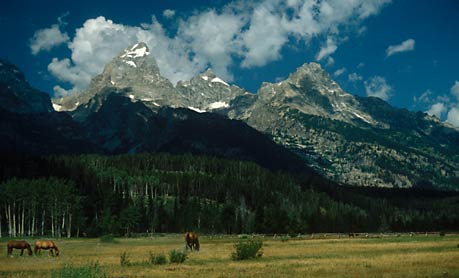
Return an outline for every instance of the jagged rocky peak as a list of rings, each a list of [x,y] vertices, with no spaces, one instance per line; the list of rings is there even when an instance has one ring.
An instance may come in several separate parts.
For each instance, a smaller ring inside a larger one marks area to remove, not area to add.
[[[306,90],[310,89],[314,89],[318,90],[322,94],[342,92],[342,90],[336,82],[332,80],[329,74],[317,63],[313,62],[309,63],[306,63],[299,67],[294,73],[290,74],[287,80],[289,83]]]
[[[103,73],[105,75],[111,75],[112,79],[111,78],[110,82],[113,86],[115,81],[126,77],[126,72],[137,72],[141,74],[145,74],[157,77],[160,75],[160,71],[156,61],[154,57],[150,53],[148,46],[144,42],[139,42],[125,49],[106,66]]]
[[[337,83],[331,79],[329,74],[321,68],[320,64],[314,63],[306,63],[289,75],[288,79],[277,83],[264,83],[258,92],[259,107],[253,107],[259,110],[267,106],[271,106],[274,110],[274,114],[280,114],[279,110],[294,110],[306,115],[313,115],[342,121],[354,125],[365,125],[382,126],[382,124],[375,121],[369,113],[363,110],[359,101],[352,95],[343,91]],[[257,119],[262,122],[265,119]],[[264,118],[269,118],[265,115]],[[259,126],[261,124],[255,123]]]
[[[286,98],[298,97],[315,94],[324,96],[328,98],[333,96],[342,97],[350,97],[351,95],[343,91],[337,83],[331,79],[330,75],[317,63],[313,62],[309,63],[306,63],[297,68],[295,72],[291,73],[287,79],[277,83],[263,82],[259,92],[261,98],[267,98],[269,99],[273,97],[280,98]]]
[[[200,78],[204,80],[209,82],[214,83],[217,85],[223,85],[229,87],[229,84],[215,74],[211,69],[207,69],[206,71],[199,75]]]
[[[0,59],[0,82],[5,83],[12,84],[20,82],[25,82],[25,78],[23,73],[14,65],[6,61]]]
[[[35,113],[52,112],[53,110],[50,99],[49,94],[36,90],[30,86],[21,70],[14,65],[6,61],[0,59],[0,108],[17,113]]]
[[[245,90],[233,85],[230,85],[221,78],[216,75],[211,69],[207,69],[206,71],[194,77],[188,81],[179,81],[176,87],[177,91],[186,99],[185,106],[189,109],[199,112],[211,111],[224,109],[230,107],[230,102],[238,96],[245,94]]]
[[[150,54],[148,46],[143,42],[141,42],[134,44],[132,47],[126,48],[120,56],[122,58],[137,58],[146,56]]]
[[[155,60],[151,54],[150,56],[150,52],[148,47],[145,43],[141,42],[139,42],[125,49],[118,55],[117,59],[115,57],[115,60],[120,60],[122,62],[130,66],[130,67],[137,68],[137,67],[142,65],[145,60],[149,60],[151,64],[152,63],[158,68]],[[146,59],[148,57],[151,59]],[[158,71],[159,73],[159,68]]]
[[[62,107],[61,110],[71,111],[75,110],[78,106],[84,105],[89,108],[89,102],[97,95],[105,94],[107,92],[112,92],[124,95],[134,101],[143,101],[149,106],[153,108],[165,105],[175,107],[183,106],[183,98],[176,91],[171,82],[160,74],[160,70],[154,57],[145,43],[139,42],[123,50],[106,65],[103,72],[99,75],[93,78],[87,90],[81,93],[61,99],[55,99],[54,102]],[[101,104],[100,104],[91,107],[92,112],[97,111]]]
[[[211,68],[209,68],[205,71],[203,72],[198,76],[205,80],[209,80],[209,78],[215,78],[216,76],[214,72],[213,72]]]

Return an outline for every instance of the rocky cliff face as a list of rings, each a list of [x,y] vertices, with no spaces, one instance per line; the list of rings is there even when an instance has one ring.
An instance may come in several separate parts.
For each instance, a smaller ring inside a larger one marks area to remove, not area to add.
[[[72,95],[62,98],[54,99],[53,102],[58,111],[67,111],[71,112],[76,120],[83,121],[90,113],[98,111],[104,100],[99,97],[107,94],[104,92],[116,92],[135,101],[141,101],[151,108],[163,106],[180,107],[184,107],[184,100],[182,96],[178,94],[169,80],[161,76],[156,61],[149,51],[148,47],[143,43],[138,43],[126,49],[105,66],[104,71],[99,75],[93,78],[87,90],[81,93]],[[94,101],[95,96],[99,96],[98,101]]]
[[[20,71],[11,65],[0,74],[6,87],[15,89],[14,94],[20,96],[31,94],[19,102],[25,106],[10,106],[8,111],[0,106],[0,154],[11,153],[36,154],[89,153],[100,153],[109,154],[151,152],[190,153],[253,161],[268,169],[303,172],[317,176],[300,158],[290,151],[274,142],[267,136],[257,131],[241,121],[231,120],[224,116],[213,113],[198,113],[189,108],[172,108],[178,106],[192,105],[214,111],[221,109],[215,102],[230,102],[241,89],[228,85],[209,71],[204,75],[210,79],[193,80],[189,82],[189,91],[183,94],[173,87],[168,80],[160,76],[154,59],[149,58],[148,50],[142,43],[128,49],[117,57],[107,66],[102,74],[94,78],[89,89],[81,95],[76,95],[57,100],[60,104],[55,108],[71,110],[67,113],[53,111],[48,96],[48,105],[44,111],[38,105],[32,106],[35,102],[24,102],[42,97],[41,93],[31,88],[26,84]],[[201,95],[197,87],[210,88],[206,94]],[[30,107],[37,108],[33,111],[21,109]],[[201,101],[195,104],[192,99]]]
[[[377,98],[356,97],[343,91],[318,64],[312,63],[302,66],[286,80],[277,84],[267,83],[263,84],[253,105],[247,109],[244,120],[257,129],[271,135],[276,142],[289,148],[301,156],[314,168],[333,180],[344,183],[363,186],[404,187],[431,184],[439,186],[454,187],[459,176],[458,151],[459,132],[422,112],[415,113],[402,109],[398,109]]]
[[[127,97],[134,101],[140,101],[153,110],[163,106],[173,107],[184,107],[200,113],[204,112],[224,109],[229,107],[229,103],[237,97],[248,93],[236,86],[231,86],[217,76],[210,70],[188,81],[181,81],[174,87],[169,80],[161,76],[160,72],[155,59],[150,53],[148,47],[143,43],[138,43],[126,49],[105,66],[104,71],[93,79],[85,92],[52,100],[58,111],[69,111],[76,120],[83,121],[90,113],[98,111],[104,100],[102,96],[109,92],[114,92]]]
[[[231,86],[220,78],[217,77],[210,69],[189,81],[179,81],[176,87],[177,91],[185,98],[187,107],[198,112],[211,111],[224,109],[229,107],[231,102],[237,97],[249,93],[238,87],[233,85]]]
[[[459,180],[459,133],[455,129],[424,113],[414,113],[404,109],[395,108],[377,98],[358,97],[343,91],[317,63],[304,64],[281,83],[263,83],[257,94],[250,93],[239,87],[228,84],[209,70],[188,81],[180,81],[175,87],[161,75],[154,59],[145,44],[139,43],[125,50],[106,66],[102,74],[94,78],[86,92],[54,101],[63,110],[70,111],[74,118],[83,121],[92,113],[99,111],[110,92],[130,98],[133,103],[140,102],[156,113],[163,107],[181,107],[201,113],[206,112],[218,113],[233,119],[245,121],[249,125],[271,137],[275,142],[292,150],[317,171],[338,182],[362,186],[399,187],[423,186],[456,187]]]

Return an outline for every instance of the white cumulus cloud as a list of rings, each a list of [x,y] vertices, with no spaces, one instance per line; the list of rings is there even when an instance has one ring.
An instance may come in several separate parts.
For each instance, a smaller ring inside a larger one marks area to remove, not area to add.
[[[257,1],[239,0],[230,3],[218,10],[211,8],[194,12],[189,16],[180,18],[171,10],[163,10],[163,18],[176,17],[178,24],[177,29],[172,36],[153,15],[151,22],[133,26],[116,23],[102,16],[86,20],[83,25],[75,31],[75,36],[70,40],[64,36],[64,42],[68,42],[68,46],[71,51],[71,57],[55,57],[48,67],[49,71],[60,80],[71,85],[73,91],[83,90],[89,83],[91,77],[101,72],[105,64],[125,48],[140,41],[145,42],[156,59],[162,74],[173,82],[190,78],[210,67],[225,80],[232,80],[231,68],[235,66],[249,68],[262,66],[282,58],[282,50],[289,44],[303,45],[306,52],[312,40],[323,46],[316,56],[318,60],[329,58],[338,48],[338,42],[344,41],[342,33],[351,30],[358,32],[364,19],[379,12],[391,0],[338,0],[308,1],[290,0],[286,1],[274,0],[265,0]],[[62,94],[62,87],[57,87],[56,92]]]
[[[425,112],[429,114],[430,115],[434,115],[440,119],[442,116],[447,110],[446,106],[442,103],[436,103],[432,105],[428,111]]]
[[[341,75],[346,72],[346,68],[342,67],[344,68],[341,68],[337,70],[332,74],[336,77],[337,77]]]
[[[329,56],[327,59],[326,67],[330,67],[330,66],[334,65],[335,61],[333,57]]]
[[[61,28],[59,24],[53,24],[51,27],[37,30],[34,34],[29,43],[30,48],[33,55],[37,55],[40,51],[50,51],[52,48],[65,43],[69,41],[69,37],[67,33],[61,31]]]
[[[455,81],[454,85],[451,87],[450,92],[453,96],[455,96],[458,101],[459,101],[459,81]]]
[[[386,57],[389,57],[397,53],[405,52],[414,50],[415,48],[415,40],[413,39],[408,39],[397,45],[390,45],[386,50]]]
[[[453,126],[458,127],[459,127],[459,107],[454,107],[448,112],[446,121],[453,125]]]
[[[368,80],[364,82],[367,96],[377,97],[383,100],[387,101],[390,97],[392,93],[392,88],[387,82],[385,78],[380,76],[376,76],[372,77]]]
[[[322,46],[320,50],[317,54],[315,59],[319,61],[325,58],[334,53],[337,49],[338,48],[336,44],[333,39],[329,38],[328,38],[325,44],[325,45]]]
[[[433,98],[433,93],[431,90],[427,90],[419,97],[413,99],[415,103],[427,104],[429,108],[426,112],[430,115],[434,115],[443,120],[459,128],[459,81],[455,81],[450,90],[450,94],[453,98],[448,95],[439,95]]]
[[[176,13],[176,11],[175,10],[167,9],[163,11],[163,15],[164,17],[169,19],[174,17]]]
[[[211,10],[192,17],[186,21],[182,21],[180,27],[179,36],[182,41],[192,49],[195,55],[195,61],[202,65],[201,68],[205,67],[208,64],[212,64],[213,69],[226,80],[233,80],[231,73],[229,73],[228,68],[232,63],[232,57],[235,53],[237,46],[235,38],[240,32],[244,24],[243,17],[232,14],[218,14],[215,10]]]
[[[348,75],[348,80],[351,82],[355,82],[363,80],[363,77],[360,75],[354,72]]]

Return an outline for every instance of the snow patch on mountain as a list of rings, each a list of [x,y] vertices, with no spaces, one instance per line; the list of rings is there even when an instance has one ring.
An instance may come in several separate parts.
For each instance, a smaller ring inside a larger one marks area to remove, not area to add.
[[[62,106],[54,103],[52,103],[53,109],[58,112],[62,109]]]
[[[217,77],[214,78],[210,81],[213,83],[219,83],[224,84],[224,85],[229,87],[229,84],[224,81],[221,79]]]
[[[364,121],[370,124],[372,124],[372,122],[365,117],[355,112],[353,112],[354,115]]]
[[[125,63],[131,66],[136,68],[138,66],[132,61],[125,61]]]
[[[190,106],[187,108],[189,109],[199,113],[203,113],[207,111],[204,110],[201,110],[201,109]]]
[[[214,110],[212,109],[226,108],[230,106],[225,102],[219,101],[217,102],[215,102],[208,105],[208,108]]]
[[[125,53],[120,56],[122,58],[137,58],[146,56],[150,54],[146,46],[141,47],[139,48],[135,48],[138,47],[138,44],[136,44],[130,49],[125,49],[124,52]]]

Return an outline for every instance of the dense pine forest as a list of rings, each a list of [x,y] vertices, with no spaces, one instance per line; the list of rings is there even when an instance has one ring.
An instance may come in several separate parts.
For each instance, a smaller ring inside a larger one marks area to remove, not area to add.
[[[354,188],[333,184],[313,174],[301,175],[269,171],[251,162],[236,161],[196,155],[173,155],[161,153],[111,156],[91,155],[63,156],[25,156],[20,155],[2,156],[0,164],[0,236],[97,236],[105,234],[128,235],[139,233],[151,233],[180,232],[192,230],[204,233],[277,233],[352,232],[446,231],[459,229],[459,194],[455,192],[441,192],[428,189],[380,189]]]

